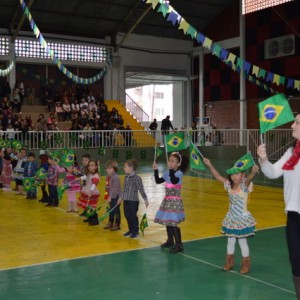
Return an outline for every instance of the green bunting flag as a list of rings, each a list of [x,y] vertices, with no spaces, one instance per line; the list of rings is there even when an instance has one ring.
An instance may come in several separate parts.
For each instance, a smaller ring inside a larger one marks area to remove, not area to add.
[[[90,144],[89,140],[84,140],[83,143],[83,147],[85,150],[89,150],[90,146]]]
[[[27,191],[31,191],[34,187],[35,179],[34,177],[25,177],[23,180],[23,190],[27,192]]]
[[[76,133],[72,133],[70,136],[70,140],[71,146],[74,146],[75,145],[77,140],[78,140],[77,134]]]
[[[195,145],[191,143],[190,146],[190,167],[191,169],[202,170],[204,171],[205,169],[205,167],[202,161],[200,156],[199,151]]]
[[[242,172],[248,169],[254,165],[255,165],[255,163],[251,154],[252,153],[248,153],[235,162],[231,168],[226,170],[226,173],[231,175],[237,173]]]
[[[263,101],[258,104],[259,113],[260,131],[261,135],[267,131],[294,120],[294,116],[292,112],[288,102],[286,98],[283,94],[277,94]]]
[[[167,152],[177,151],[182,150],[187,148],[187,147],[184,140],[184,133],[182,132],[178,132],[180,133],[175,133],[167,135],[166,136],[166,144]]]
[[[149,227],[146,213],[145,212],[141,220],[139,227],[144,237],[144,230],[148,227]]]
[[[73,150],[68,150],[62,155],[61,160],[61,162],[64,166],[68,168],[69,167],[73,165],[75,160],[75,155]]]
[[[102,156],[105,155],[106,151],[104,147],[100,147],[98,150],[98,154]]]
[[[46,179],[47,175],[47,171],[42,167],[38,169],[35,175],[37,179],[38,178],[39,180],[43,180],[42,181]]]
[[[44,140],[45,141],[41,141],[39,144],[41,149],[46,150],[48,149],[48,143]]]

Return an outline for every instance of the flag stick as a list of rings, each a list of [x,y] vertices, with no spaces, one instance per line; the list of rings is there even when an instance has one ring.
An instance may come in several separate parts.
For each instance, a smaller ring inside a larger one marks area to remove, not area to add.
[[[155,146],[154,153],[154,159],[153,164],[157,163],[156,162],[156,158],[157,146],[155,141],[155,145],[154,148]]]
[[[166,138],[166,134],[164,134],[164,144],[165,148],[166,160],[168,163],[168,156],[167,147]]]
[[[260,140],[261,144],[264,144],[263,134],[260,134]]]

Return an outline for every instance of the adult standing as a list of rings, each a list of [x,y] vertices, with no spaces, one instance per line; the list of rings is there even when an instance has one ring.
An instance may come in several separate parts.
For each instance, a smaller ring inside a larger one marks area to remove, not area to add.
[[[260,145],[257,150],[257,154],[258,154],[262,172],[269,178],[274,179],[283,176],[284,187],[283,185],[284,192],[285,210],[287,213],[287,219],[286,232],[287,242],[294,283],[298,300],[300,300],[300,187],[299,183],[300,177],[300,113],[298,113],[291,127],[292,129],[292,136],[296,139],[294,147],[289,148],[279,160],[273,164],[268,159],[265,144]]]
[[[152,136],[155,137],[157,128],[158,126],[156,118],[155,117],[153,121],[149,126],[149,128],[151,131]]]
[[[165,119],[162,120],[161,127],[162,134],[165,135],[169,134],[170,129],[171,127],[174,132],[174,130],[173,126],[170,120],[170,116],[168,114]]]

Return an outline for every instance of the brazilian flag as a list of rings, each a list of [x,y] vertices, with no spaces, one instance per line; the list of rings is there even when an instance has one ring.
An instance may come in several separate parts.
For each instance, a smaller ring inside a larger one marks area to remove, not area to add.
[[[242,157],[237,161],[234,163],[232,168],[226,170],[226,173],[231,175],[237,173],[242,172],[248,169],[254,165],[255,165],[255,163],[251,154],[250,152]]]
[[[64,185],[62,185],[57,188],[58,198],[59,202],[61,200],[65,191],[66,190],[68,189],[68,185],[66,184]]]
[[[178,132],[180,133],[175,133],[167,135],[166,136],[166,146],[167,152],[177,151],[182,150],[187,148],[187,147],[184,140],[184,133],[182,132]]]
[[[62,155],[61,162],[65,167],[69,167],[73,165],[75,160],[75,155],[73,150],[68,150]]]
[[[163,154],[163,150],[159,148],[156,148],[155,151],[156,151],[155,156],[155,160],[160,156]]]
[[[47,176],[47,171],[42,167],[38,169],[35,175],[37,179],[38,178],[40,180],[45,180]]]
[[[200,156],[199,151],[196,146],[192,143],[191,142],[190,149],[190,165],[191,169],[201,170],[205,170],[205,167],[202,161]]]
[[[27,177],[23,178],[23,190],[26,191],[30,191],[34,189],[35,178],[33,177]]]
[[[0,148],[7,148],[9,144],[9,141],[4,139],[0,139]]]
[[[144,237],[144,230],[148,227],[149,227],[146,213],[145,213],[142,218],[140,224],[140,226],[139,227]]]
[[[12,148],[16,150],[21,150],[22,146],[22,143],[18,140],[13,140],[11,144],[12,144]]]
[[[261,134],[267,131],[294,120],[294,116],[288,102],[286,98],[283,94],[277,94],[263,101],[258,104],[259,113],[260,131]]]

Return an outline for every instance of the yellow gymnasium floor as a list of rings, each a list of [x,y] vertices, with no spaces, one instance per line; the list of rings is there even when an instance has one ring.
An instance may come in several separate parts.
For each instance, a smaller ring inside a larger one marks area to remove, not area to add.
[[[123,233],[127,231],[126,219],[122,218],[122,230],[115,232],[103,229],[106,221],[98,226],[90,226],[83,222],[81,217],[74,213],[67,213],[67,203],[65,194],[58,208],[47,207],[35,200],[28,200],[23,196],[18,196],[13,192],[0,191],[1,206],[0,215],[0,225],[2,245],[0,249],[0,269],[6,269],[61,260],[90,256],[128,250],[158,246],[166,237],[164,226],[153,223],[154,216],[164,195],[164,186],[155,184],[152,174],[141,174],[150,203],[147,211],[142,200],[140,205],[139,214],[147,213],[149,226],[145,231],[145,236],[134,240],[123,237]],[[227,196],[221,184],[214,180],[195,177],[185,176],[182,191],[186,213],[186,221],[181,225],[183,240],[188,241],[211,237],[219,236],[221,222],[228,208]],[[285,217],[281,189],[262,186],[256,186],[251,196],[249,209],[257,220],[257,229],[261,229],[285,225]],[[102,177],[99,190],[103,194],[105,177]],[[98,216],[105,213],[105,205],[104,204]],[[223,249],[216,249],[216,252],[225,252],[225,243]],[[104,201],[102,195],[100,203]]]

